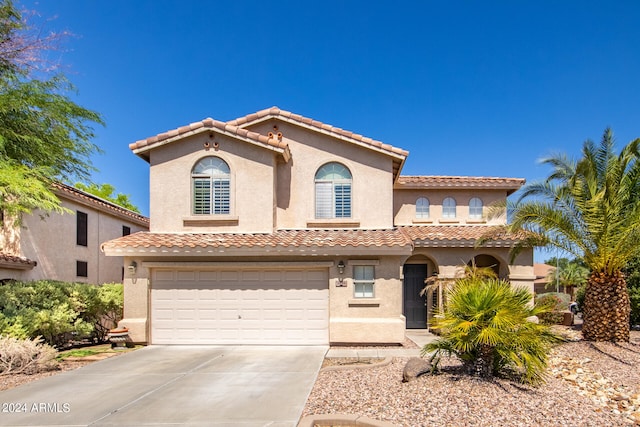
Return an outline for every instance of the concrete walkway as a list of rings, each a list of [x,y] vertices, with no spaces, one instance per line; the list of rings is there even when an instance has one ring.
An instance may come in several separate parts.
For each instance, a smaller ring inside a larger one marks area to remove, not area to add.
[[[395,348],[377,348],[373,347],[360,349],[333,347],[328,350],[326,358],[374,358],[397,357],[419,357],[422,347],[426,344],[436,339],[438,337],[431,333],[426,329],[408,329],[405,333],[406,337],[417,344],[418,348],[414,349],[409,349],[401,347]]]
[[[151,346],[130,353],[93,363],[82,368],[66,372],[1,392],[0,426],[171,426],[296,427],[327,350],[325,346]]]

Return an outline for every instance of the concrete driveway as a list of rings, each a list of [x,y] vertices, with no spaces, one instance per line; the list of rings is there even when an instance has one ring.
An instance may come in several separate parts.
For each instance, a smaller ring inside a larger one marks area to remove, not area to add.
[[[207,426],[268,426],[273,427],[296,426],[327,349],[321,346],[151,346],[136,351],[95,363],[76,370],[63,373],[0,393],[0,425],[5,426]]]

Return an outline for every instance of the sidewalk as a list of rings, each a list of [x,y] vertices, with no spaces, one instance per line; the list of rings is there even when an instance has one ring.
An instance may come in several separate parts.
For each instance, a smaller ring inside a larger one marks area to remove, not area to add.
[[[406,336],[419,347],[414,349],[409,349],[401,347],[395,348],[379,348],[373,347],[367,348],[331,347],[325,357],[328,358],[374,358],[397,357],[420,357],[421,347],[437,338],[437,336],[424,329],[406,330]]]

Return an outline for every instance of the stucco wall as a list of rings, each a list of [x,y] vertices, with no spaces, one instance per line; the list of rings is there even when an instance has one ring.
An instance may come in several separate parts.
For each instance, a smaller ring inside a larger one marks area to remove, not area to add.
[[[20,230],[20,243],[22,255],[38,262],[37,266],[30,270],[16,271],[12,277],[21,280],[31,280],[48,279],[66,281],[77,281],[98,284],[122,281],[123,257],[107,257],[100,250],[100,245],[106,241],[121,237],[123,225],[130,227],[132,233],[147,229],[131,221],[105,213],[86,205],[63,199],[61,205],[74,213],[57,214],[53,213],[41,218],[42,212],[37,212],[23,217],[23,224]],[[77,245],[76,232],[77,210],[86,213],[88,220],[87,247]],[[88,277],[77,277],[76,261],[86,261],[88,265]]]
[[[476,224],[485,222],[469,218],[469,200],[475,196],[482,200],[484,216],[486,214],[489,206],[497,202],[506,200],[506,192],[502,190],[493,190],[471,189],[467,190],[447,189],[427,189],[423,190],[411,189],[396,189],[394,193],[394,221],[396,225],[411,225],[425,223],[438,224],[442,223],[451,224]],[[442,202],[447,197],[452,197],[456,202],[457,207],[455,220],[442,218]],[[416,202],[419,197],[426,197],[430,203],[430,214],[428,219],[416,219]],[[486,225],[506,223],[506,215],[486,222]]]
[[[315,227],[315,189],[314,185],[315,175],[319,168],[328,162],[338,162],[347,167],[352,175],[352,216],[349,220],[356,221],[360,228],[390,228],[393,224],[393,179],[392,172],[393,164],[391,158],[386,155],[339,139],[285,123],[277,122],[278,129],[283,135],[283,141],[288,144],[291,154],[291,162],[278,165],[277,186],[277,229]],[[272,131],[275,120],[251,127],[257,132],[266,133]],[[317,226],[327,228],[323,224]]]
[[[264,148],[216,134],[214,139],[219,145],[218,150],[204,148],[204,142],[211,142],[207,132],[152,150],[150,160],[150,202],[151,232],[269,232],[273,230],[274,173],[277,154]],[[192,194],[191,171],[198,161],[209,156],[219,157],[230,166],[231,206],[230,215],[192,215]]]
[[[399,343],[403,342],[406,321],[402,313],[403,308],[401,271],[402,267],[402,257],[390,256],[367,260],[359,259],[344,259],[346,267],[344,274],[340,275],[335,267],[331,272],[334,277],[330,282],[330,342],[335,343]],[[354,298],[353,267],[357,265],[373,265],[375,273],[374,298]],[[343,279],[343,286],[338,286],[339,278]]]

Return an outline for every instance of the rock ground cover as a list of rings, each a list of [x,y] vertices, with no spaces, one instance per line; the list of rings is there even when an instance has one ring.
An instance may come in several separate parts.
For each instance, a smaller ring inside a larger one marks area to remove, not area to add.
[[[389,365],[371,368],[320,372],[302,415],[325,414],[353,414],[393,423],[399,426],[536,426],[541,425],[567,426],[586,425],[591,426],[640,425],[640,332],[631,331],[631,343],[593,343],[580,340],[580,332],[569,330],[564,332],[571,341],[556,347],[550,356],[547,383],[537,388],[525,386],[507,379],[484,381],[466,376],[460,370],[460,363],[454,359],[443,360],[443,370],[440,374],[422,376],[412,382],[402,383],[402,374],[407,358],[396,358]]]

